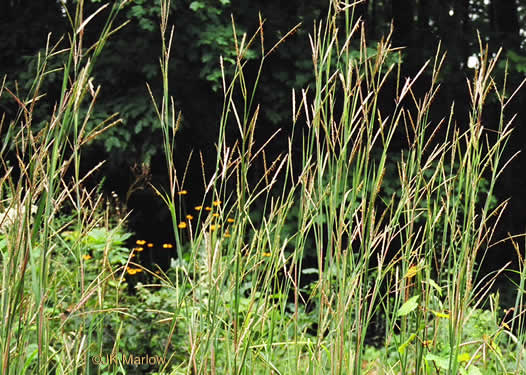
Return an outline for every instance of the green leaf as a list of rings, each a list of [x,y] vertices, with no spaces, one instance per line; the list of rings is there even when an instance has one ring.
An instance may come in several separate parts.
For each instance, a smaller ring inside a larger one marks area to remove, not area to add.
[[[430,286],[431,285],[437,291],[440,296],[442,296],[442,290],[440,286],[432,279],[431,278],[427,280]]]
[[[205,6],[206,5],[199,1],[193,1],[189,6],[191,10],[196,11],[197,11],[204,8]]]
[[[397,316],[404,316],[415,310],[418,306],[418,303],[419,295],[417,295],[412,297],[403,304],[400,308],[397,313]]]
[[[400,345],[398,349],[399,353],[403,354],[406,348],[416,337],[416,333],[414,333],[401,345]]]
[[[482,374],[481,370],[477,367],[473,365],[471,365],[468,369],[467,374],[470,375],[482,375]]]
[[[426,360],[429,361],[434,361],[437,367],[438,367],[444,370],[448,370],[449,366],[449,356],[443,357],[430,353],[426,355]]]

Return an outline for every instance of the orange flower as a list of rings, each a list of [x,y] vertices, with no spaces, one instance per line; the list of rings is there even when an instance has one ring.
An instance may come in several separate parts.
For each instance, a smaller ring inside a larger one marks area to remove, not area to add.
[[[153,243],[149,243],[148,242],[147,247],[151,248],[155,245]]]

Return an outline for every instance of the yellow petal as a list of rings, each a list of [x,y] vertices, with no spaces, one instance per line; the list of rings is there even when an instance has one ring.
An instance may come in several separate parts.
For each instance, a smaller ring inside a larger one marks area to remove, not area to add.
[[[432,310],[431,310],[434,315],[440,318],[448,319],[450,318],[449,314],[436,311]]]
[[[407,271],[406,275],[404,277],[408,279],[410,279],[414,277],[417,274],[418,270],[417,266],[411,266]]]

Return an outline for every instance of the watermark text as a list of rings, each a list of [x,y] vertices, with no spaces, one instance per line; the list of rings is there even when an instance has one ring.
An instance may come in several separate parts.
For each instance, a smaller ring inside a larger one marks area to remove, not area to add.
[[[91,356],[91,360],[93,364],[98,366],[101,365],[107,366],[108,365],[130,365],[137,366],[144,365],[159,366],[165,364],[165,358],[161,356],[148,354],[144,355],[128,354],[114,353],[109,354],[95,355]]]

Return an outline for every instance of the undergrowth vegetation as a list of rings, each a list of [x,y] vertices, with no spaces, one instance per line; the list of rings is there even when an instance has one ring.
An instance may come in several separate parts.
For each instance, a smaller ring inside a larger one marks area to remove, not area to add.
[[[100,6],[112,10],[96,44],[83,46],[83,30],[97,14],[83,16],[81,0],[71,18],[72,28],[67,48],[49,41],[29,93],[23,96],[2,83],[0,94],[9,96],[20,105],[17,117],[3,127],[0,224],[1,314],[0,353],[2,374],[138,373],[207,374],[524,374],[524,262],[517,243],[508,238],[509,252],[517,252],[518,263],[515,307],[502,312],[498,295],[488,292],[502,270],[484,276],[479,273],[485,255],[498,240],[494,231],[507,206],[494,200],[494,188],[508,160],[502,158],[513,129],[504,111],[516,91],[498,87],[492,76],[499,54],[494,57],[481,45],[481,64],[468,82],[472,106],[468,118],[457,118],[454,107],[438,121],[429,115],[434,98],[439,94],[439,73],[445,55],[441,51],[412,78],[401,79],[401,60],[388,35],[376,46],[367,45],[363,23],[353,18],[353,6],[332,1],[327,16],[315,24],[310,35],[315,83],[292,94],[289,148],[273,160],[267,160],[266,147],[283,134],[278,132],[261,144],[256,142],[258,115],[264,110],[253,100],[267,59],[294,29],[268,51],[264,47],[264,20],[254,36],[236,35],[235,73],[221,81],[224,103],[218,134],[215,174],[205,177],[206,199],[190,212],[184,212],[178,203],[185,191],[183,172],[175,169],[177,131],[182,118],[170,96],[168,61],[177,50],[172,44],[174,30],[169,22],[169,0],[162,0],[160,25],[163,48],[160,60],[164,91],[159,95],[147,87],[162,130],[169,188],[151,186],[170,209],[177,254],[167,269],[143,267],[141,260],[145,240],[128,249],[125,219],[117,219],[97,189],[87,190],[81,173],[81,148],[108,128],[119,125],[118,115],[106,119],[94,129],[86,129],[101,89],[93,80],[96,60],[109,37],[121,26],[112,24],[126,1]],[[48,74],[64,74],[60,97],[43,128],[34,129],[32,113],[46,95],[39,89]],[[488,128],[482,112],[490,95],[501,108],[499,125]],[[245,75],[247,57],[254,62],[253,50],[259,50],[259,70],[254,78]],[[431,73],[427,91],[421,95],[413,88],[425,71]],[[59,71],[47,68],[56,56],[68,56]],[[387,95],[393,104],[388,112],[378,104]],[[404,148],[393,146],[396,138],[403,137]],[[385,89],[387,82],[395,82],[395,92]],[[292,151],[299,142],[301,153]]]

